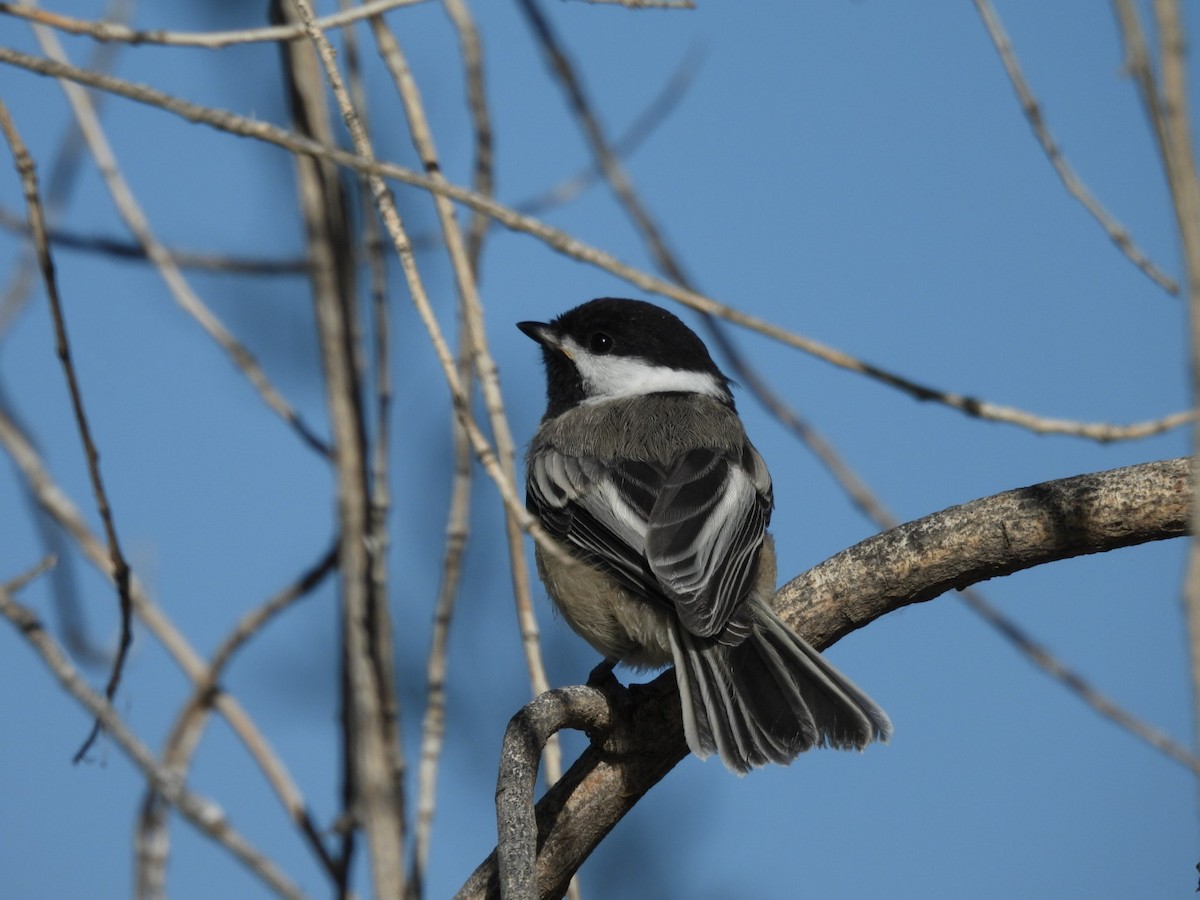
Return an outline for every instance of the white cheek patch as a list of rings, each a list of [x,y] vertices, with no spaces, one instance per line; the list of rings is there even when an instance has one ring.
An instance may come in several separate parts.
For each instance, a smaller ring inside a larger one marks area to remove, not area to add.
[[[593,403],[617,398],[667,392],[697,393],[727,399],[728,392],[724,385],[710,373],[680,370],[656,365],[637,358],[609,355],[596,355],[583,348],[569,337],[563,343],[562,348],[573,362],[581,377],[587,398],[584,403]]]

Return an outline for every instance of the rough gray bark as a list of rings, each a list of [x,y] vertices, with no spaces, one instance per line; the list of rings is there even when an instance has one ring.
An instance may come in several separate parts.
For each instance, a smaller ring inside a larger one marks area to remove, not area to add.
[[[819,650],[890,611],[978,582],[1056,560],[1184,535],[1188,528],[1191,485],[1188,459],[1175,459],[1041,483],[956,506],[869,538],[793,579],[780,590],[775,601],[783,618]],[[537,805],[536,862],[528,858],[536,846],[529,838],[530,769],[536,770],[537,742],[555,728],[539,716],[535,740],[528,740],[530,711],[519,713],[506,737],[498,789],[499,833],[505,837],[505,864],[506,896],[561,897],[575,870],[631,807],[687,753],[673,671],[668,670],[647,685],[633,685],[626,691],[594,691],[595,696],[608,698],[611,729],[593,735],[593,743]],[[459,900],[501,896],[496,853],[491,854],[460,889]],[[568,727],[568,704],[541,703],[540,711],[558,707],[563,717],[558,727]],[[523,772],[519,786],[506,773]],[[526,739],[513,739],[513,731],[523,729]]]

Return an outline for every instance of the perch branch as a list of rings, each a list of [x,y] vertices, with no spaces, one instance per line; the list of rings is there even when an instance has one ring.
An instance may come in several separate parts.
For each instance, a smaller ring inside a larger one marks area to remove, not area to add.
[[[783,618],[819,650],[887,613],[975,583],[1053,561],[1186,534],[1191,500],[1190,459],[1175,459],[1073,477],[1014,490],[953,507],[880,534],[838,554],[789,582],[778,592],[775,605]],[[638,737],[619,755],[594,742],[537,805],[537,897],[559,897],[578,866],[633,805],[686,754],[673,671],[669,670],[649,684],[631,689],[631,702],[611,711],[620,728],[629,728]],[[458,892],[459,900],[496,896],[499,885],[496,853],[491,854]]]

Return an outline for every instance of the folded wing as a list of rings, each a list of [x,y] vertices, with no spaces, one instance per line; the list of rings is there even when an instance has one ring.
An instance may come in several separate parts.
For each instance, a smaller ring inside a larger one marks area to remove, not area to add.
[[[605,570],[624,586],[650,602],[673,606],[686,630],[698,636],[741,640],[749,625],[730,621],[748,591],[772,507],[770,478],[758,453],[748,443],[739,458],[712,448],[694,449],[667,466],[644,461],[607,461],[569,456],[548,448],[531,457],[526,503],[550,533],[588,562]]]

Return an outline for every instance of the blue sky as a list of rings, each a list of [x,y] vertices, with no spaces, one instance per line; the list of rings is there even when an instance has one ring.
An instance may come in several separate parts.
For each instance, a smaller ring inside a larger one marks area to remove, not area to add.
[[[544,7],[572,51],[606,128],[623,131],[691,52],[703,59],[687,95],[627,162],[635,183],[695,281],[706,294],[927,384],[1056,417],[1121,423],[1161,417],[1187,405],[1185,310],[1125,260],[1059,182],[1032,137],[978,15],[968,3],[715,4],[690,12],[643,12],[557,1]],[[1033,669],[952,595],[890,615],[836,645],[828,655],[886,708],[897,726],[893,742],[860,755],[823,752],[737,780],[713,761],[686,760],[622,822],[582,871],[584,897],[1132,897],[1190,896],[1199,859],[1195,781],[1184,769],[1120,730]],[[61,249],[56,258],[71,336],[120,531],[136,572],[198,650],[209,654],[238,618],[318,558],[332,534],[331,475],[264,406],[146,266]],[[790,402],[827,435],[902,520],[1015,486],[1186,453],[1184,433],[1107,446],[972,420],[745,333],[739,340]],[[0,868],[8,895],[25,898],[129,895],[140,779],[115,748],[103,743],[86,765],[69,764],[89,725],[11,629],[0,628]],[[1115,700],[1185,743],[1193,723],[1179,594],[1184,546],[1176,541],[1047,566],[983,585],[987,597]],[[999,10],[1056,137],[1077,172],[1160,266],[1177,277],[1181,266],[1169,198],[1106,4],[999,4]],[[506,574],[501,520],[494,488],[479,476],[463,593],[452,637],[448,737],[428,896],[449,896],[494,844],[492,784],[503,725],[528,695]],[[103,113],[110,140],[159,237],[173,247],[280,257],[302,252],[287,155],[112,98]],[[393,271],[396,395],[393,574],[402,720],[409,761],[416,758],[424,661],[449,489],[447,391],[403,286]],[[321,823],[335,818],[338,792],[335,593],[327,586],[273,625],[233,665],[227,681],[283,755]],[[493,107],[500,199],[516,204],[579,170],[588,153],[515,8],[494,3],[478,5]],[[486,248],[481,289],[514,433],[527,440],[544,404],[537,351],[512,323],[547,317],[594,296],[643,296],[621,281],[498,228]],[[310,421],[328,428],[305,282],[194,274],[191,282]],[[746,395],[739,407],[775,478],[781,575],[788,578],[874,532],[806,451]],[[0,381],[64,489],[98,526],[40,291],[0,344]],[[247,115],[284,122],[275,48],[258,45],[217,51],[135,47],[121,52],[115,74]],[[212,725],[190,780],[315,897],[326,894],[319,873],[227,727]],[[468,180],[471,148],[454,36],[440,7],[429,3],[388,17],[410,54],[449,178]],[[151,747],[160,747],[188,685],[161,648],[141,630],[116,706]],[[229,857],[177,821],[169,883],[173,898],[262,895]],[[69,115],[53,81],[0,67],[0,93],[45,173]],[[596,187],[546,220],[648,270],[648,255],[607,191]],[[11,578],[43,555],[12,467],[0,466],[0,578]],[[137,26],[195,30],[259,25],[261,5],[159,1],[138,11]],[[578,683],[597,660],[556,618],[536,593],[551,683]],[[65,221],[85,233],[125,236],[94,166],[85,165]],[[369,94],[380,155],[412,163],[398,101],[377,70]],[[102,645],[116,638],[113,592],[76,560],[86,618]],[[454,289],[445,260],[429,252],[422,269],[444,328],[454,328]],[[415,233],[435,224],[427,197],[400,190],[401,211]],[[37,53],[25,24],[5,18],[0,43]],[[54,624],[48,580],[22,598]],[[18,210],[20,187],[9,166],[0,181],[0,204]],[[59,0],[52,9],[95,18],[102,4]],[[20,256],[20,241],[0,235],[3,272]],[[82,63],[92,44],[69,39],[71,59]]]

